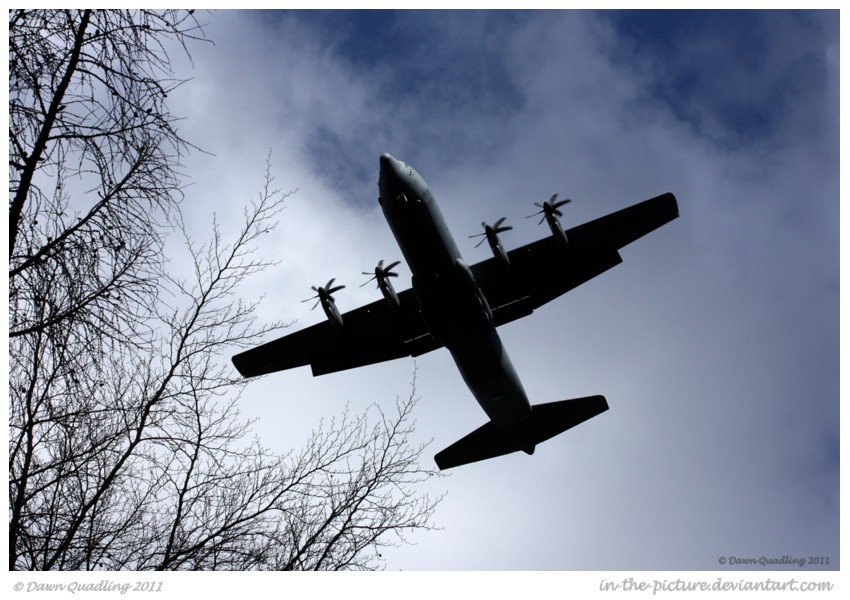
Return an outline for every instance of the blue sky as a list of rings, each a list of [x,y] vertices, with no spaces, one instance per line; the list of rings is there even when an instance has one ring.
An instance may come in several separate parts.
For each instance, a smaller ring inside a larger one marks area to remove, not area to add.
[[[562,220],[566,228],[670,190],[678,196],[681,218],[621,251],[623,264],[499,332],[533,403],[602,393],[612,410],[541,446],[533,457],[516,455],[458,469],[430,490],[449,492],[435,519],[443,530],[414,536],[413,544],[385,554],[388,569],[539,570],[714,570],[721,556],[828,556],[835,567],[839,560],[839,29],[837,12],[221,12],[208,14],[210,45],[193,49],[194,78],[175,100],[174,111],[187,117],[181,133],[211,154],[188,158],[187,210],[202,232],[211,211],[234,216],[258,189],[269,148],[279,186],[298,190],[289,203],[278,232],[262,249],[282,262],[246,286],[245,296],[266,295],[260,318],[298,320],[297,329],[322,318],[299,301],[332,276],[349,285],[337,298],[343,311],[378,298],[359,273],[402,257],[377,206],[378,155],[386,151],[412,164],[429,183],[467,262],[484,260],[490,251],[466,236],[504,215],[515,229],[502,238],[512,248],[547,234],[525,215],[554,192],[573,199]],[[307,369],[275,374],[249,386],[242,405],[264,443],[281,450],[299,445],[319,419],[407,394],[414,361],[402,360],[313,379]],[[486,420],[444,350],[417,359],[418,431],[436,453]],[[399,289],[409,286],[409,272],[400,264]]]

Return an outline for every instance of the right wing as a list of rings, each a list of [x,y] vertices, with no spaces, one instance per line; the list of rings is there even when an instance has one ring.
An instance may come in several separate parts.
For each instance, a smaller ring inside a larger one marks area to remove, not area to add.
[[[473,265],[471,269],[490,306],[497,326],[527,315],[537,308],[622,262],[618,250],[677,217],[679,208],[673,194],[667,193],[575,227],[566,231],[569,244],[566,249],[551,235],[508,252],[510,266],[507,270],[497,259],[492,258]]]
[[[327,320],[272,341],[234,356],[232,360],[238,371],[245,377],[251,377],[310,364],[314,376],[408,356],[416,356],[440,347],[430,334],[419,313],[419,305],[411,288],[399,293],[400,311],[396,315],[386,302],[382,299],[343,314],[344,332],[339,334]]]

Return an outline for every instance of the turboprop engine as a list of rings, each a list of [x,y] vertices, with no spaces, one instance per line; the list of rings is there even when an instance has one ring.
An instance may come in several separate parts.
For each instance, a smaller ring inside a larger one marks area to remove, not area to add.
[[[495,257],[506,267],[510,266],[509,258],[498,236],[499,233],[513,229],[511,226],[501,226],[505,220],[504,216],[495,222],[492,226],[484,222],[480,223],[484,229],[484,233],[470,235],[469,238],[484,237],[475,247],[478,248],[486,239]]]
[[[566,247],[568,246],[568,240],[566,234],[557,217],[564,216],[559,207],[571,202],[571,199],[556,200],[558,194],[553,194],[549,201],[546,201],[542,204],[535,202],[534,204],[540,208],[541,210],[527,217],[528,219],[540,214],[544,214],[538,224],[542,224],[545,219],[554,237]]]
[[[312,290],[316,292],[317,295],[304,300],[301,302],[308,302],[314,299],[318,299],[311,309],[315,309],[320,303],[326,316],[334,328],[338,333],[342,333],[343,329],[343,319],[336,306],[333,296],[334,293],[344,288],[344,285],[332,287],[336,278],[332,278],[325,286],[312,286]]]
[[[396,277],[399,275],[391,270],[401,262],[399,261],[394,262],[385,267],[383,265],[383,260],[380,260],[373,273],[367,272],[362,273],[368,275],[372,274],[372,277],[359,287],[362,287],[373,280],[377,280],[377,286],[381,291],[384,298],[393,312],[397,314],[400,310],[400,301],[388,277]]]

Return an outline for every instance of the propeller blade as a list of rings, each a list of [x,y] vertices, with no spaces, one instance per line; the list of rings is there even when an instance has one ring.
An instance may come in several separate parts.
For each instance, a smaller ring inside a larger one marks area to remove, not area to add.
[[[321,292],[322,288],[320,287],[315,286],[311,286],[311,289],[317,294],[314,296],[312,296],[300,302],[305,303],[317,298],[321,298]]]
[[[315,309],[322,300],[323,295],[331,296],[332,294],[341,289],[345,288],[345,285],[340,285],[335,287],[331,287],[336,278],[331,278],[325,286],[311,286],[311,288],[316,294],[316,295],[301,301],[304,302],[308,302],[314,299],[318,299],[311,309],[311,310]]]
[[[534,205],[540,207],[541,210],[538,211],[526,217],[527,218],[531,218],[537,215],[546,213],[546,206],[545,204],[541,204],[537,202],[534,202]]]
[[[538,225],[543,223],[546,218],[551,215],[561,217],[564,215],[558,208],[572,201],[571,199],[556,200],[558,194],[553,194],[549,201],[542,203],[534,202],[534,205],[539,207],[542,209],[525,218],[531,218],[542,213],[544,215],[539,222]]]
[[[363,274],[372,276],[364,283],[360,285],[361,288],[373,280],[378,279],[382,279],[388,277],[398,277],[397,273],[392,272],[392,269],[401,263],[401,261],[396,261],[384,267],[383,264],[384,260],[381,259],[373,272],[361,272]],[[379,285],[380,287],[380,280]]]
[[[303,303],[304,303],[317,299],[315,304],[312,306],[310,310],[314,310],[318,305],[321,301],[319,296],[317,295],[301,301]]]
[[[489,238],[491,235],[496,234],[513,229],[512,226],[502,226],[502,224],[506,219],[506,217],[501,217],[491,226],[484,222],[481,223],[484,232],[467,236],[471,239],[479,237]],[[483,238],[479,243],[475,245],[476,248],[480,246],[484,240]]]

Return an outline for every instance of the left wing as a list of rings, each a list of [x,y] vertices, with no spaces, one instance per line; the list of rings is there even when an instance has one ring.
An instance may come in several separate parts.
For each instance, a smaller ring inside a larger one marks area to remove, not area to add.
[[[400,305],[399,314],[394,313],[383,299],[343,314],[344,332],[339,334],[327,320],[272,341],[234,356],[232,360],[238,371],[245,377],[251,377],[310,364],[314,376],[407,356],[416,356],[440,347],[430,334],[419,314],[418,303],[412,290],[408,289],[398,294]]]

